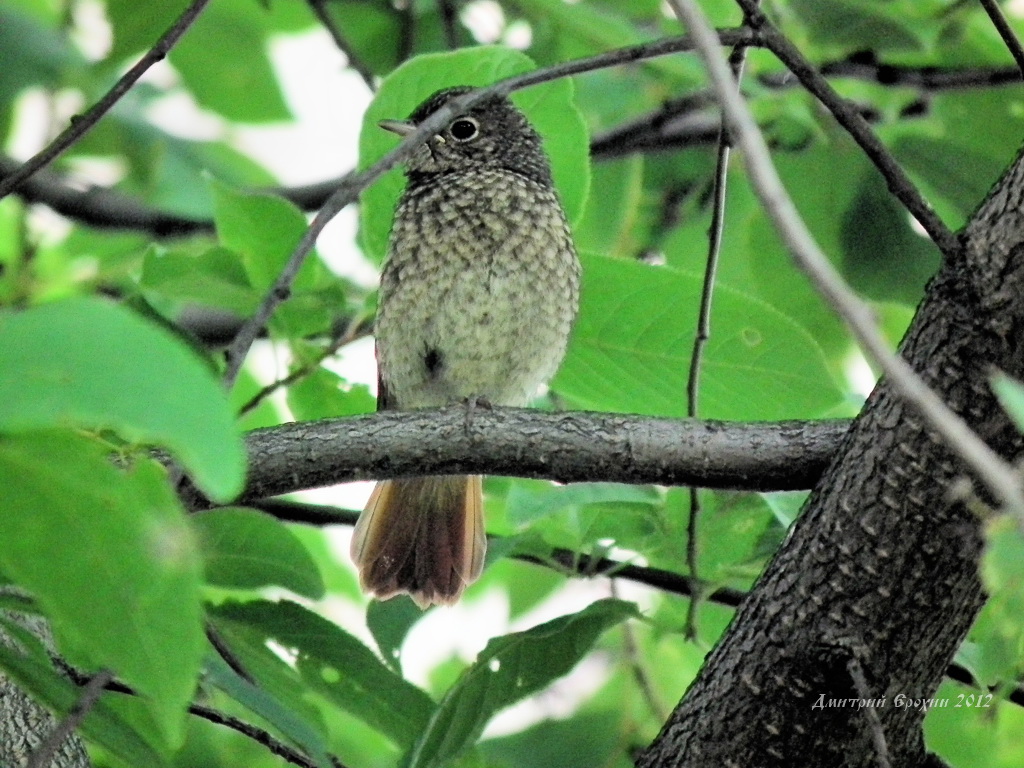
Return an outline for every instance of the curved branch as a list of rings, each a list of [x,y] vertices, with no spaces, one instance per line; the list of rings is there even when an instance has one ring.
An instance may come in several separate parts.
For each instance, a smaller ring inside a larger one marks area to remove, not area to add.
[[[641,484],[685,485],[762,491],[807,489],[816,481],[834,454],[849,421],[749,423],[671,419],[589,412],[550,412],[513,408],[476,409],[469,422],[465,407],[458,405],[436,410],[390,412],[290,424],[256,430],[246,436],[250,472],[241,502],[348,481],[434,474],[490,474],[551,479],[562,482],[602,481]],[[197,503],[196,491],[189,490],[186,498]]]

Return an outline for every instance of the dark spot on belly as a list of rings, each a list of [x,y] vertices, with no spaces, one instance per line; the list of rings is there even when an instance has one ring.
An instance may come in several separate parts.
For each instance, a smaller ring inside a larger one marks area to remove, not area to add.
[[[431,378],[436,378],[443,364],[443,357],[440,351],[435,348],[428,348],[423,359],[426,370]]]

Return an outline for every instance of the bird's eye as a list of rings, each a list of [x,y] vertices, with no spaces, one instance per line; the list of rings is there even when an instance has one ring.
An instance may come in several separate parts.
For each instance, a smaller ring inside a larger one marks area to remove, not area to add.
[[[464,116],[458,118],[451,123],[449,127],[449,133],[456,141],[465,142],[472,140],[479,134],[479,125],[478,121],[471,117]]]

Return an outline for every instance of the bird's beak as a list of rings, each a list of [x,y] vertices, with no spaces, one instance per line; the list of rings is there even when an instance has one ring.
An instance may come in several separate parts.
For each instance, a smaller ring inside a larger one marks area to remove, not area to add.
[[[406,120],[381,120],[378,124],[380,127],[396,134],[403,138],[415,131],[416,125],[410,121]]]

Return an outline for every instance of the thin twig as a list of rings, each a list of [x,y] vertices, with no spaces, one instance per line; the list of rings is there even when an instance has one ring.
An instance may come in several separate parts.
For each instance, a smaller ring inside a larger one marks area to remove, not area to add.
[[[724,114],[720,120],[713,193],[712,217],[709,230],[708,247],[695,335],[693,341],[687,386],[687,416],[696,419],[699,414],[699,390],[703,353],[711,334],[711,311],[724,227],[729,158],[731,153],[731,142]],[[688,572],[698,579],[699,539],[698,525],[702,509],[697,486],[691,485],[688,489],[689,501],[686,556]],[[742,45],[735,45],[730,55],[729,64],[738,89],[741,83],[747,47]],[[685,637],[692,639],[697,637],[697,616],[701,597],[698,593],[689,603],[684,628]]]
[[[311,9],[331,37],[337,47],[345,56],[349,65],[360,76],[371,92],[376,92],[376,86],[373,73],[366,64],[357,54],[326,7],[326,0],[308,0]]]
[[[318,768],[317,764],[301,753],[280,741],[267,731],[235,717],[208,706],[193,704],[188,707],[189,713],[218,725],[221,725],[244,735],[265,747],[272,753],[302,768]],[[93,679],[81,673],[58,656],[54,661],[74,684],[81,686],[90,684]],[[133,688],[111,676],[99,687],[103,690],[130,696],[139,695]],[[345,767],[333,754],[330,758],[335,768]]]
[[[891,154],[874,133],[857,108],[839,95],[827,81],[789,40],[776,28],[759,8],[756,0],[736,0],[744,12],[750,25],[761,33],[760,44],[768,48],[791,72],[833,115],[881,172],[890,190],[922,227],[947,259],[953,257],[959,252],[959,241],[929,205]],[[730,102],[739,106],[743,102],[738,96]],[[758,132],[758,141],[762,146],[764,142]]]
[[[733,137],[741,147],[754,190],[797,264],[848,327],[870,360],[879,366],[902,397],[916,408],[932,428],[942,436],[948,448],[969,466],[1007,510],[1024,524],[1024,498],[1019,477],[1014,468],[994,451],[926,385],[905,360],[892,352],[878,328],[870,308],[852,291],[822,252],[801,218],[778,176],[763,138],[741,95],[736,90],[728,65],[718,49],[719,42],[700,9],[693,0],[669,0],[675,11],[691,31],[733,131]],[[751,17],[750,0],[738,0]]]
[[[244,404],[239,410],[238,415],[242,417],[257,407],[268,397],[280,388],[289,386],[304,378],[319,368],[323,361],[334,354],[342,347],[361,337],[369,328],[363,316],[355,315],[341,333],[311,361],[297,368],[286,376],[263,387]]]
[[[194,0],[148,52],[130,69],[117,82],[102,98],[83,114],[71,118],[70,125],[47,146],[13,173],[0,181],[0,201],[34,173],[47,165],[85,135],[131,88],[138,79],[154,64],[164,58],[205,8],[210,0]]]
[[[252,685],[256,684],[254,678],[217,630],[210,622],[206,622],[204,628],[207,639],[216,652],[232,671],[242,679]]]
[[[451,50],[458,48],[457,20],[457,15],[454,0],[437,0],[437,4],[442,26],[446,46]]]
[[[842,60],[830,62],[821,65],[818,72],[825,77],[865,80],[884,87],[911,87],[930,92],[974,88],[984,88],[1019,85],[1021,77],[1020,71],[1015,67],[958,67],[908,66],[878,61],[874,56],[859,54]],[[787,69],[777,73],[764,73],[757,75],[758,82],[769,88],[789,88],[799,83]]]
[[[193,704],[188,707],[189,713],[215,724],[224,726],[241,734],[262,745],[270,752],[301,768],[318,768],[317,764],[301,753],[278,740],[267,731],[229,714],[204,705]],[[334,756],[328,756],[335,768],[344,768],[343,764]]]
[[[657,722],[662,723],[667,721],[670,713],[660,699],[640,651],[633,622],[624,622],[622,626],[624,654],[624,659],[629,668],[644,701]],[[612,579],[610,587],[611,596],[616,599],[620,599],[620,591],[616,581]]]
[[[879,768],[892,768],[886,737],[877,708],[872,706],[865,706],[861,710],[866,716],[875,752],[876,763]],[[863,702],[872,698],[863,667],[859,658],[854,654],[848,659],[847,667],[858,698]]]
[[[398,61],[403,62],[412,56],[415,50],[416,18],[414,6],[415,0],[397,0],[391,5],[398,17],[399,29],[399,42]]]
[[[25,768],[49,768],[52,764],[54,756],[60,748],[82,722],[96,704],[107,684],[113,680],[113,674],[108,670],[103,670],[90,677],[82,689],[81,694],[75,704],[64,719],[59,722],[32,753]]]
[[[692,43],[688,35],[625,48],[536,70],[503,80],[454,99],[421,122],[400,144],[365,171],[347,177],[314,218],[256,311],[243,326],[226,351],[225,385],[229,388],[233,385],[252,344],[275,310],[289,296],[291,284],[324,227],[339,212],[358,197],[362,191],[383,174],[409,157],[418,146],[456,114],[486,98],[497,95],[506,96],[514,91],[548,81],[618,65],[658,57],[692,49]],[[749,29],[724,30],[719,36],[724,44],[756,44],[757,35]]]
[[[1003,14],[996,0],[979,0],[1009,51],[1017,64],[1022,76],[1024,76],[1024,51],[1019,40]]]
[[[584,578],[602,576],[613,579],[625,579],[684,597],[692,597],[698,590],[706,594],[709,600],[721,605],[736,607],[746,594],[742,591],[726,587],[715,588],[713,584],[699,582],[688,576],[658,568],[636,565],[563,548],[554,548],[545,556],[530,554],[511,554],[512,559]],[[337,507],[275,498],[252,501],[246,505],[267,513],[282,521],[318,526],[339,525],[354,526],[360,512]],[[489,540],[496,541],[501,537],[489,536]]]

